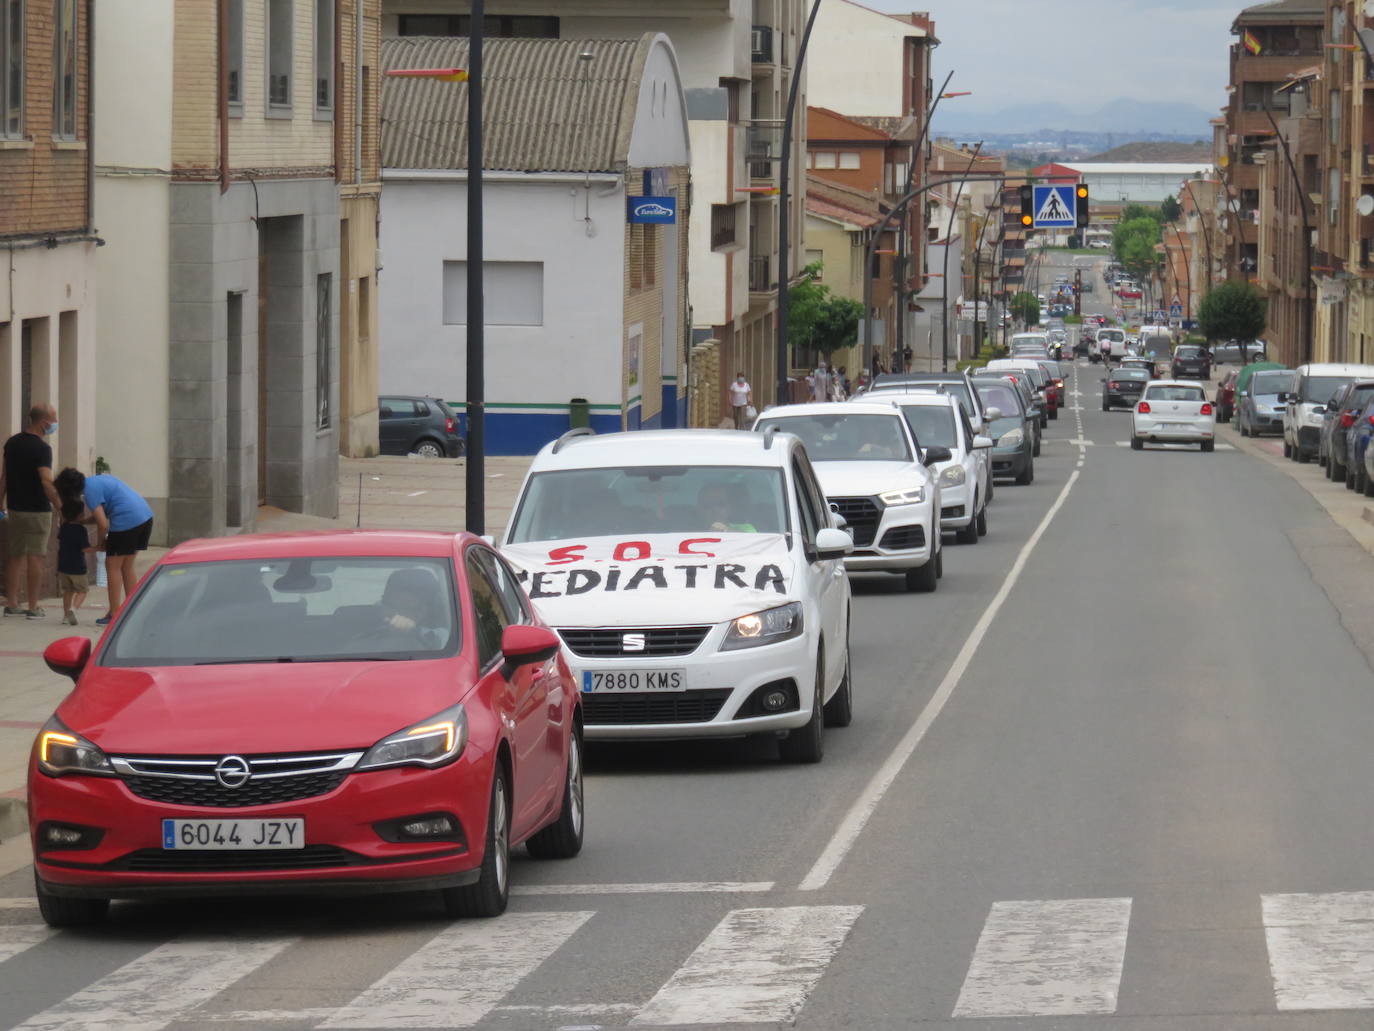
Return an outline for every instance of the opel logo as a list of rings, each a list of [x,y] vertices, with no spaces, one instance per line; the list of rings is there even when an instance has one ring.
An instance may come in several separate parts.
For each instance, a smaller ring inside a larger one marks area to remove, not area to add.
[[[247,761],[243,757],[232,755],[219,760],[214,770],[215,778],[221,786],[232,789],[239,788],[249,781],[251,777],[251,770]]]

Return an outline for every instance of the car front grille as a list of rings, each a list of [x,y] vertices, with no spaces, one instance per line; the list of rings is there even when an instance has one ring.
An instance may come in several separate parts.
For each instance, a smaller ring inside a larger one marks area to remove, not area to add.
[[[847,523],[847,528],[851,534],[856,547],[866,547],[872,544],[881,516],[881,508],[873,497],[832,497],[827,500],[831,506]]]
[[[577,655],[585,657],[659,657],[688,655],[697,649],[710,630],[710,626],[685,626],[657,628],[559,628],[558,632],[569,649]]]
[[[180,873],[244,872],[330,868],[367,865],[366,859],[358,854],[330,845],[312,845],[294,850],[192,851],[153,849],[143,849],[130,853],[111,863],[105,868],[139,872]]]
[[[597,726],[690,723],[707,722],[715,718],[732,692],[729,688],[667,694],[604,694],[592,693],[583,695],[583,716],[586,726]]]
[[[240,757],[248,772],[247,780],[235,787],[222,783],[214,771],[224,757],[111,757],[111,763],[129,790],[140,797],[159,803],[191,807],[220,808],[240,808],[287,803],[324,795],[338,788],[361,757],[361,752],[300,755]]]

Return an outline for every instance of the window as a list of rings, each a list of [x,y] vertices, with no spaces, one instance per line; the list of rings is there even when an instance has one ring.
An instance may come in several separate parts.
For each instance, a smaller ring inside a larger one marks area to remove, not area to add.
[[[474,551],[469,551],[465,564],[474,617],[479,668],[485,670],[501,656],[501,639],[504,629],[511,621],[506,614],[498,589],[490,579],[490,575]]]
[[[495,586],[504,606],[505,612],[509,622],[522,624],[530,622],[530,613],[517,579],[503,560],[491,551],[474,547],[468,555],[475,555]]]
[[[839,169],[856,170],[861,167],[860,154],[857,152],[840,152],[839,156]]]
[[[729,204],[712,205],[711,212],[711,240],[710,245],[712,250],[720,250],[733,246],[736,242],[736,219],[737,205]]]
[[[243,21],[244,17],[243,0],[228,0],[228,31],[227,35],[228,65],[226,72],[226,90],[228,103],[239,107],[239,115],[243,101]]]
[[[484,321],[486,325],[539,326],[544,325],[543,302],[543,281],[544,267],[542,262],[522,262],[493,261],[484,263]],[[443,266],[443,322],[448,325],[465,325],[467,321],[467,263],[463,261],[444,261]]]
[[[316,391],[317,429],[327,429],[331,424],[330,388],[331,366],[330,356],[332,340],[332,274],[327,273],[317,276],[317,304],[316,323],[317,333],[316,346],[317,350]]]
[[[77,115],[76,109],[77,95],[78,55],[77,51],[78,29],[77,23],[78,13],[76,0],[54,0],[54,98],[52,134],[54,138],[75,139]]]
[[[646,223],[643,227],[642,267],[643,271],[642,278],[644,287],[650,287],[656,285],[656,271],[658,252],[658,226]]]
[[[331,112],[333,107],[335,51],[335,0],[315,0],[315,52],[314,57],[315,79],[315,111],[320,112]]]
[[[1329,142],[1333,145],[1338,145],[1340,141],[1341,93],[1340,89],[1331,89],[1329,96],[1330,102],[1327,113],[1328,122]],[[1336,54],[1337,50],[1331,50],[1332,54]]]
[[[24,52],[24,0],[0,0],[0,138],[21,137],[23,130]]]
[[[629,237],[627,261],[629,276],[629,285],[631,290],[638,290],[643,288],[643,260],[645,244],[644,225],[636,223],[629,227]]]
[[[486,16],[483,27],[484,35],[490,37],[559,38],[559,18],[548,16],[497,16]],[[398,18],[398,35],[403,36],[465,36],[470,33],[471,18],[467,15],[423,14],[400,14]]]
[[[290,109],[292,101],[291,75],[293,52],[293,0],[267,0],[267,79],[269,112],[273,109]]]
[[[837,156],[836,152],[818,151],[813,154],[813,167],[820,169],[833,169],[837,167]]]

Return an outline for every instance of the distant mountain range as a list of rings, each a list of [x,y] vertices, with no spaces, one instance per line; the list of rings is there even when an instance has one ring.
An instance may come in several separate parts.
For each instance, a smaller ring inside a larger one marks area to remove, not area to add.
[[[1043,138],[1045,134],[1073,133],[1096,134],[1119,134],[1128,138],[1140,138],[1152,135],[1193,139],[1211,139],[1209,120],[1216,115],[1191,104],[1118,98],[1092,111],[1076,111],[1058,102],[1013,105],[997,109],[971,110],[955,102],[937,110],[933,126],[936,135],[967,139],[990,133]]]

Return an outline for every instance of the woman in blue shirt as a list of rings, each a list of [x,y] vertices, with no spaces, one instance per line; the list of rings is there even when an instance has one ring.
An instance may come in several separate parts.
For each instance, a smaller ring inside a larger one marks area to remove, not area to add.
[[[107,624],[136,584],[135,562],[137,553],[148,549],[154,513],[142,497],[126,484],[108,473],[87,477],[75,468],[65,468],[53,479],[59,495],[65,498],[83,498],[97,527],[96,551],[105,551],[109,599],[109,609],[105,616],[95,621],[99,626]]]

